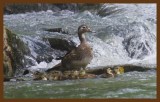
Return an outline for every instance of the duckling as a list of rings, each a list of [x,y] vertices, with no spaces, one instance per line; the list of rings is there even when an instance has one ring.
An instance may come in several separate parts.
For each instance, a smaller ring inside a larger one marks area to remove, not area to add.
[[[115,77],[115,75],[111,69],[112,68],[107,68],[106,70],[105,68],[105,73],[100,76],[100,77],[104,78]]]
[[[108,68],[106,71],[107,78],[108,77],[115,77],[115,75],[111,69],[112,68]]]
[[[88,43],[87,42],[86,37],[85,39],[85,35],[87,32],[91,32],[91,29],[86,25],[82,25],[78,27],[78,36],[80,41],[80,45],[74,49],[70,52],[68,53],[63,57],[61,62],[52,68],[47,70],[47,72],[52,71],[50,70],[60,69],[61,71],[72,70],[80,70],[80,68],[86,68],[86,66],[90,63],[93,58],[93,53],[92,49]]]
[[[81,69],[79,72],[79,76],[83,76],[86,75],[86,71],[82,68]]]
[[[63,78],[64,80],[72,78],[71,77],[71,71],[64,71],[63,74]]]
[[[71,79],[79,79],[79,71],[75,70],[71,71]]]
[[[90,74],[86,73],[86,69],[85,71],[82,67],[81,70],[79,72],[79,78],[82,79],[91,78],[95,78],[98,77],[94,74]]]
[[[117,66],[114,70],[114,73],[118,75],[119,75],[124,73],[124,68],[120,66],[118,68]]]
[[[62,80],[62,72],[61,71],[57,71],[55,70],[48,73],[48,79],[51,80]]]
[[[81,70],[79,72],[79,78],[86,78],[86,72],[82,67]]]
[[[33,74],[33,80],[47,80],[46,74],[43,72],[35,71]]]

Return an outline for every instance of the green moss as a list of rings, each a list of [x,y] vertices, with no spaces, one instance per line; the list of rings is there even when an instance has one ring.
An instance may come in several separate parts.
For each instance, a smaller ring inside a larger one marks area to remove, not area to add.
[[[25,43],[23,43],[23,41],[19,38],[21,37],[19,37],[15,34],[11,32],[11,31],[6,28],[4,28],[6,32],[6,35],[4,34],[6,37],[7,35],[7,45],[8,43],[7,47],[8,45],[11,49],[10,53],[9,51],[10,55],[11,56],[4,55],[4,59],[5,61],[6,57],[8,57],[7,59],[11,61],[12,62],[7,62],[6,65],[5,63],[3,67],[5,76],[9,76],[10,77],[14,76],[15,72],[18,68],[23,68],[25,64],[24,61],[24,55],[28,54],[29,53],[30,53],[29,49]],[[8,68],[8,67],[7,63],[11,63],[11,68]],[[11,70],[12,70],[12,72],[8,71]]]

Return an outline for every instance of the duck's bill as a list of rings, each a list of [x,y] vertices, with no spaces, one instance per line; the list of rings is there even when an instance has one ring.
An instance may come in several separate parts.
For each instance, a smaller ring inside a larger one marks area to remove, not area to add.
[[[92,33],[96,33],[96,31],[91,31]]]

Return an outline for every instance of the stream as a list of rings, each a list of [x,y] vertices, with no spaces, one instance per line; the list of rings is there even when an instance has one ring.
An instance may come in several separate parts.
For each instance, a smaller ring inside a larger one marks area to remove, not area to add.
[[[39,70],[45,70],[57,64],[60,60],[56,60],[56,57],[63,56],[67,51],[61,51],[58,49],[51,48],[50,44],[46,41],[43,40],[43,38],[53,38],[55,37],[66,38],[71,41],[77,46],[79,44],[79,40],[77,34],[77,29],[79,25],[83,24],[87,24],[95,33],[86,35],[87,40],[93,49],[94,57],[92,61],[88,66],[88,67],[92,68],[100,66],[114,65],[119,64],[145,64],[152,65],[156,66],[156,53],[156,38],[157,34],[156,29],[157,24],[156,23],[156,4],[104,4],[99,11],[91,11],[75,12],[67,10],[63,10],[58,12],[54,12],[50,10],[37,12],[29,12],[18,14],[4,15],[4,25],[21,38],[28,46],[30,50],[30,54],[26,55],[25,59],[31,62],[25,65],[24,69]],[[50,98],[48,99],[56,98],[156,98],[157,93],[156,92],[156,67],[152,68],[154,69],[148,71],[142,72],[135,71],[122,74],[115,78],[107,78],[85,79],[72,80],[58,81],[35,81],[31,80],[27,81],[18,81],[4,82],[4,98]],[[48,32],[43,30],[43,28],[61,28],[68,32],[68,34],[64,34],[56,32]],[[41,59],[38,63],[37,58],[40,56],[44,56],[47,55],[53,59],[48,61],[49,60]],[[116,9],[111,9],[111,11],[102,16],[102,14],[106,12],[105,10],[108,6],[108,8],[116,7]],[[110,13],[113,11],[119,9],[120,12]],[[21,75],[18,71],[16,76]]]

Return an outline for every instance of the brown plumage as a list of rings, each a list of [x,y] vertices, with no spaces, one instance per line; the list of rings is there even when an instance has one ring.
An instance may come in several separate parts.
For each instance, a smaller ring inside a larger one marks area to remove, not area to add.
[[[61,63],[58,64],[52,68],[47,70],[47,72],[51,71],[52,70],[59,70],[63,71],[68,70],[80,70],[82,68],[86,68],[86,67],[91,61],[93,57],[92,50],[92,49],[87,42],[85,37],[85,33],[87,32],[91,32],[90,28],[89,27],[85,25],[81,25],[80,27],[79,25],[78,32],[79,39],[80,41],[80,45],[74,49],[69,53],[64,56],[61,62]]]

